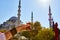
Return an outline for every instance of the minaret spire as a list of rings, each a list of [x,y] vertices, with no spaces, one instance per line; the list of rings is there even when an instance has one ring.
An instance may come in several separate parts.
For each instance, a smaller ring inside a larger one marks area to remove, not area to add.
[[[51,16],[52,14],[51,13],[51,9],[49,4],[49,25],[51,29],[52,25],[52,22],[53,20]]]
[[[33,11],[31,14],[31,21],[33,24]]]
[[[18,11],[18,26],[20,23],[20,19],[21,13],[20,15],[21,11],[21,0],[19,0]]]
[[[31,24],[32,22],[31,27],[33,30],[33,12],[31,12]]]

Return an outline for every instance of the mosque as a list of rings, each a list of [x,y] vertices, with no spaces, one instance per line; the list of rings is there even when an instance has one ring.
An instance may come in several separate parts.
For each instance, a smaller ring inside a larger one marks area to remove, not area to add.
[[[5,22],[2,22],[4,23],[0,25],[0,27],[1,25],[0,30],[3,29],[8,29],[6,30],[13,28],[15,26],[17,26],[23,23],[22,22],[20,19],[21,14],[20,16],[21,9],[20,11],[21,5],[21,0],[19,0],[18,11],[17,18],[16,16],[12,16],[10,19]]]
[[[21,16],[21,9],[20,9],[21,8],[21,0],[19,0],[19,6],[18,6],[18,14],[17,14],[17,17],[13,16],[8,20],[7,21],[0,25],[0,30],[4,30],[5,29],[5,30],[8,30],[11,29],[10,31],[6,32],[6,35],[8,39],[8,36],[7,35],[9,35],[9,38],[10,38],[10,36],[9,33],[13,34],[13,32],[11,32],[12,29],[11,28],[15,27],[15,26],[19,26],[14,29],[17,29],[17,31],[20,31],[20,27],[19,27],[22,24],[22,21],[20,20],[20,16]],[[58,27],[58,23],[54,23],[54,21],[53,18],[51,17],[53,15],[51,14],[51,9],[49,5],[49,27],[54,29],[54,32],[55,32],[55,40],[60,40],[60,31]],[[30,27],[30,24],[29,23],[25,25],[22,26],[22,29],[25,29],[26,30],[26,28],[31,29],[29,28]],[[31,22],[33,22],[33,12],[32,11]],[[24,28],[25,27],[25,28]],[[15,31],[16,31],[16,30]]]

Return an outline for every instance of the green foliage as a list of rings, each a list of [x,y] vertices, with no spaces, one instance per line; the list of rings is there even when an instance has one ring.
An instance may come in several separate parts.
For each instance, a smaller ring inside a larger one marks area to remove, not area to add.
[[[36,30],[38,30],[42,29],[40,22],[36,21],[34,24],[35,31]]]
[[[38,31],[36,30],[32,30],[30,31],[24,31],[22,32],[22,36],[26,36],[24,37],[28,38],[32,40],[38,33]]]
[[[36,21],[34,24],[34,26],[41,26],[40,22]]]
[[[42,28],[41,24],[39,23],[41,22],[36,21],[36,22],[32,24],[31,22],[31,24],[35,30],[27,31],[26,31],[22,33],[23,35],[24,36],[31,39],[32,40],[53,40],[54,38],[54,32],[52,30],[54,29],[48,28]]]
[[[53,33],[52,29],[45,28],[38,31],[40,32],[36,35],[35,40],[52,40],[54,37],[54,31]]]
[[[32,36],[33,37],[34,37],[38,34],[38,30],[31,30],[30,32]]]
[[[29,38],[33,35],[29,32],[31,31],[24,31],[23,30],[22,35],[28,38]]]
[[[48,28],[42,28],[41,24],[39,23],[41,22],[36,21],[35,23],[31,23],[31,26],[36,29],[34,30],[27,31],[29,30],[25,31],[23,31],[21,35],[22,36],[24,36],[30,40],[53,40],[54,38],[54,32],[52,30],[54,29]]]
[[[3,33],[7,31],[8,30],[0,30],[0,32],[2,32]]]
[[[26,31],[25,31],[21,34],[24,36],[31,39],[32,40],[53,40],[54,38],[54,32],[52,31],[53,30],[48,28],[44,28],[38,31],[36,30]]]

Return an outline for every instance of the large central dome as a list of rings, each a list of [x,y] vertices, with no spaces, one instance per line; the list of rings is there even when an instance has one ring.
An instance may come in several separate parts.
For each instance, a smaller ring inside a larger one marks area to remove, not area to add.
[[[14,16],[9,19],[10,20],[18,20],[18,18]]]
[[[9,21],[14,22],[12,23],[17,22],[15,21],[19,19],[18,18],[14,16],[10,18]]]

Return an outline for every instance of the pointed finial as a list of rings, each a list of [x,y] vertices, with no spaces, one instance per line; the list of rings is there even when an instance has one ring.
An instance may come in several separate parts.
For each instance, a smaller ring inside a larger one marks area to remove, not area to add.
[[[51,11],[51,9],[49,4],[49,15],[48,13],[49,17],[49,24],[51,28],[52,26],[52,22],[53,20],[51,14],[52,16]]]
[[[33,22],[33,11],[31,14],[31,22]]]
[[[31,26],[33,30],[33,10],[31,13],[31,21],[32,25]]]
[[[49,11],[51,14],[51,9],[49,4]]]
[[[21,6],[21,0],[19,0],[19,6],[18,6],[20,10]]]

